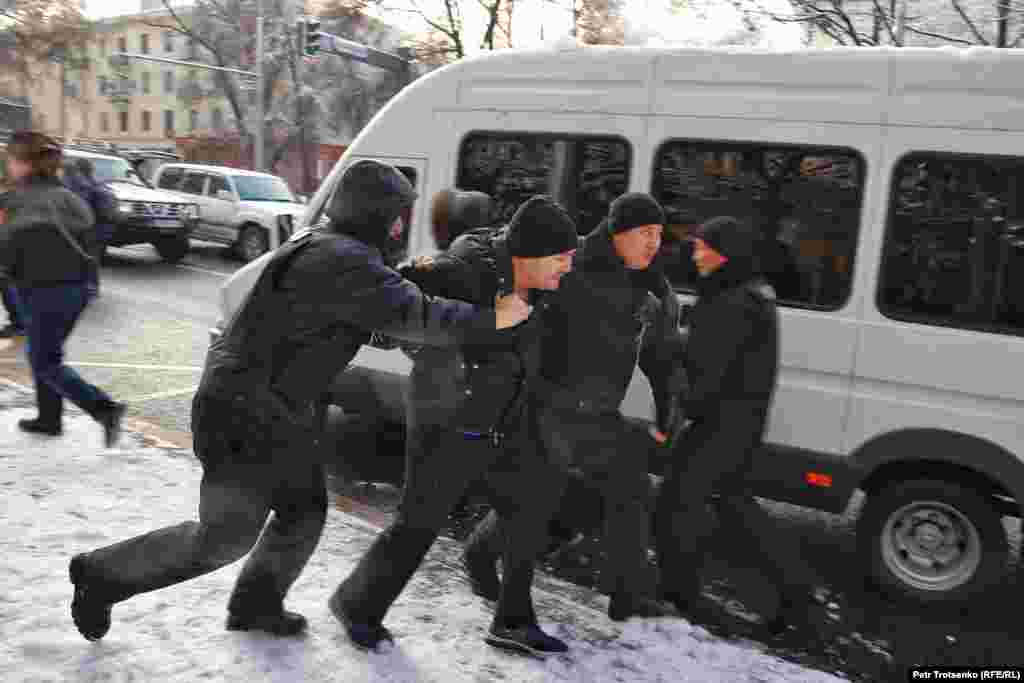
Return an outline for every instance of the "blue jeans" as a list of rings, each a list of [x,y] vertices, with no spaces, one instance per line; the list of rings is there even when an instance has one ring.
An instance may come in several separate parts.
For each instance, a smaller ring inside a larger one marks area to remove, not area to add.
[[[64,344],[85,308],[89,299],[84,282],[45,287],[18,289],[20,309],[27,333],[26,352],[35,382],[40,421],[48,425],[60,425],[65,397],[95,418],[99,418],[115,404],[108,395],[97,387],[87,382],[74,370],[63,363]]]

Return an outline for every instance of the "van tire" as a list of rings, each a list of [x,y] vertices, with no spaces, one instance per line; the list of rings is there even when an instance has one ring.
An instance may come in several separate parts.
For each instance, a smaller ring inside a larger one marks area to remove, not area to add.
[[[247,224],[241,229],[235,248],[235,252],[242,261],[247,263],[258,258],[268,251],[269,247],[267,234],[265,229],[261,226],[254,224]]]
[[[161,239],[153,243],[153,245],[163,260],[169,263],[177,263],[181,261],[189,251],[190,247],[189,239],[186,237],[170,237]]]
[[[857,526],[859,552],[866,562],[869,580],[891,596],[927,604],[955,604],[983,594],[1002,580],[1007,567],[1008,543],[1000,514],[976,489],[943,480],[909,480],[893,483],[869,497]]]

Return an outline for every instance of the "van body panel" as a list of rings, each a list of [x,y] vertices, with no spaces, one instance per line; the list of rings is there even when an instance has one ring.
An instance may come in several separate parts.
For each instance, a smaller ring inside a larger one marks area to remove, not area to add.
[[[763,53],[746,51],[711,53],[701,50],[682,50],[658,56],[654,73],[652,114],[665,116],[684,115],[791,121],[842,122],[877,125],[884,121],[887,86],[888,61],[879,53],[862,54],[856,71],[835,67],[849,62],[848,52],[827,50],[790,53]]]

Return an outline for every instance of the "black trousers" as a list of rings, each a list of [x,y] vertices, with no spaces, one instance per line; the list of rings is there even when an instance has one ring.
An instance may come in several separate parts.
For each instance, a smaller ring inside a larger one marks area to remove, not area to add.
[[[656,544],[663,591],[685,597],[695,597],[700,591],[700,572],[708,544],[714,532],[714,520],[708,504],[713,494],[719,494],[715,504],[719,525],[718,533],[729,539],[727,546],[730,553],[750,562],[784,594],[795,595],[808,589],[812,580],[809,571],[796,559],[800,557],[798,539],[779,533],[769,516],[753,497],[748,480],[757,443],[744,444],[737,440],[728,440],[733,447],[724,449],[707,447],[716,437],[714,426],[694,425],[677,444],[656,503]]]
[[[312,462],[312,444],[286,443],[255,443],[244,428],[246,420],[225,402],[195,400],[193,407],[193,427],[196,453],[204,467],[197,520],[167,527],[87,553],[85,559],[86,576],[110,603],[191,579],[236,561],[252,549],[236,583],[227,609],[237,613],[272,613],[280,609],[287,591],[298,577],[318,543],[326,518],[327,499],[323,468]]]
[[[598,490],[603,501],[603,518],[606,561],[601,582],[603,591],[627,600],[653,593],[647,555],[650,538],[650,517],[647,503],[650,487],[647,469],[656,443],[643,427],[625,421],[619,414],[589,415],[572,412],[545,411],[539,421],[543,440],[550,457],[561,463],[560,476],[564,482],[568,476],[564,467],[581,469],[587,485]],[[500,509],[491,511],[474,530],[467,541],[467,552],[482,558],[486,555],[494,557],[501,549],[508,526]],[[554,517],[555,526],[563,516],[567,527],[578,527],[577,510],[562,509]]]
[[[420,564],[446,522],[448,514],[470,484],[484,478],[491,495],[491,501],[507,521],[503,559],[504,581],[494,620],[497,625],[515,626],[537,622],[531,594],[535,558],[546,541],[546,527],[561,494],[562,479],[540,451],[529,432],[509,435],[500,447],[442,426],[410,424],[407,440],[405,486],[395,522],[378,537],[350,575],[338,587],[336,597],[352,619],[360,623],[379,624]]]

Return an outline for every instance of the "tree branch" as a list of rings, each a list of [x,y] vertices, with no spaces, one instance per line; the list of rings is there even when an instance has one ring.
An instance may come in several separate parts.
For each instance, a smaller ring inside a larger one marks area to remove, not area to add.
[[[980,32],[972,20],[967,15],[963,8],[957,0],[950,0],[952,5],[978,42],[983,45],[989,45],[989,43]]]

